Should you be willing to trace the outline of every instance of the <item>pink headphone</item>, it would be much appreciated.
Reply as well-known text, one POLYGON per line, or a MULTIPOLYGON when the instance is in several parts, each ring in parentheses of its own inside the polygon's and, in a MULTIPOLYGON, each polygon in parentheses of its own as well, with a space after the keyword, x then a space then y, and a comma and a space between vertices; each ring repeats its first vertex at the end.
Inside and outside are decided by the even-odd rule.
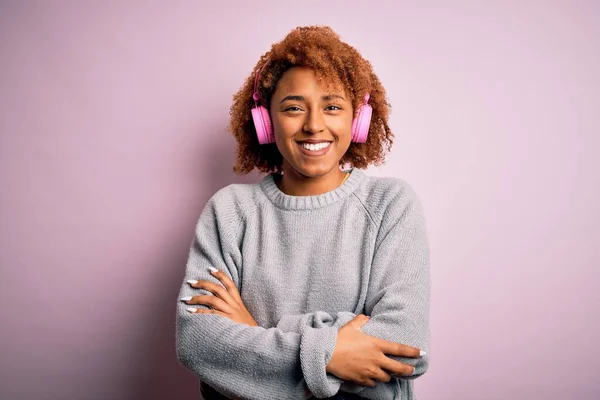
MULTIPOLYGON (((255 79, 253 97, 255 105, 251 110, 253 120, 258 138, 259 144, 267 144, 276 142, 268 110, 263 106, 258 104, 260 97, 258 90, 258 83, 260 75, 262 71, 269 61, 268 59, 261 69, 257 73, 255 79)), ((352 142, 361 143, 365 143, 367 139, 372 112, 372 108, 368 103, 370 96, 367 92, 364 97, 363 103, 359 108, 357 113, 352 123, 351 138, 352 142)))

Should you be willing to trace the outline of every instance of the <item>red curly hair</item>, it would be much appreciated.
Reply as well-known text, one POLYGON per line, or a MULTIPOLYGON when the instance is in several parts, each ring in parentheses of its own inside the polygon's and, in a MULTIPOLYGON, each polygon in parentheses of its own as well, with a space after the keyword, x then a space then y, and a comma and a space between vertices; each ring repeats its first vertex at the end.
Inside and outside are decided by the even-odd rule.
POLYGON ((247 174, 255 168, 265 173, 281 172, 283 158, 275 144, 260 145, 251 116, 251 110, 254 105, 253 95, 255 75, 264 66, 259 79, 258 90, 264 106, 268 108, 275 89, 284 72, 295 66, 306 66, 313 69, 318 80, 329 85, 342 84, 350 97, 354 111, 361 104, 366 93, 370 94, 370 104, 373 110, 368 138, 365 144, 352 143, 340 161, 340 165, 348 164, 358 168, 365 168, 371 164, 380 165, 393 144, 393 135, 388 125, 388 118, 391 106, 387 101, 385 91, 369 62, 361 56, 355 48, 341 41, 339 36, 329 27, 309 26, 295 28, 280 42, 273 44, 270 51, 263 55, 241 88, 233 97, 233 103, 230 110, 230 129, 237 141, 237 157, 233 170, 239 174, 247 174))

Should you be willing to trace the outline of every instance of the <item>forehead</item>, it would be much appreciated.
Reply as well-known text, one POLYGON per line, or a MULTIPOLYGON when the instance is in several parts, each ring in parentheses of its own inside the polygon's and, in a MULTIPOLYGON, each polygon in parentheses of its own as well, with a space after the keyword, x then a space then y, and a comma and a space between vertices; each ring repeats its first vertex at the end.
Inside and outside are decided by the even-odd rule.
POLYGON ((346 91, 342 83, 336 79, 325 79, 317 74, 312 68, 299 66, 291 68, 284 73, 277 84, 274 96, 282 95, 285 96, 291 92, 300 93, 316 92, 334 94, 344 94, 346 91))

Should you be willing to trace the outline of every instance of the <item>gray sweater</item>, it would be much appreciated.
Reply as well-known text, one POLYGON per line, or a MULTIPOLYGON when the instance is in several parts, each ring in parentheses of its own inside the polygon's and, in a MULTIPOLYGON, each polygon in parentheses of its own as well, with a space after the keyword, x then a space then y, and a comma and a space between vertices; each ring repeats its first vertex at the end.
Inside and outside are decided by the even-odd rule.
POLYGON ((429 250, 421 205, 411 186, 401 179, 370 177, 356 167, 344 184, 329 192, 314 196, 289 196, 280 191, 271 175, 266 175, 260 183, 230 185, 218 191, 207 203, 197 224, 180 293, 180 297, 209 293, 192 287, 185 282, 190 279, 218 282, 209 272, 209 266, 225 271, 239 288, 244 303, 260 327, 250 327, 217 315, 188 313, 184 302, 177 301, 177 353, 181 364, 198 376, 200 380, 230 398, 251 399, 288 399, 323 398, 414 399, 412 380, 427 371, 429 358, 429 307, 430 291, 429 250), (416 347, 426 351, 427 355, 418 359, 395 358, 417 368, 412 377, 395 378, 372 388, 344 382, 325 371, 334 349, 338 329, 360 312, 371 317, 362 330, 369 335, 416 347))

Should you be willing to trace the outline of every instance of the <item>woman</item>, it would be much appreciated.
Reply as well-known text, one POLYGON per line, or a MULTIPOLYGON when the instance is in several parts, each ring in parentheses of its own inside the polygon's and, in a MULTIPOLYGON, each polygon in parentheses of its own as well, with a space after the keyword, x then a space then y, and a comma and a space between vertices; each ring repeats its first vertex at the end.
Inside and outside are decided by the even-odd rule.
POLYGON ((369 177, 360 169, 382 162, 392 143, 385 92, 368 61, 327 27, 302 27, 295 29, 263 56, 234 99, 231 111, 231 128, 238 142, 236 173, 247 173, 255 168, 268 174, 259 183, 230 185, 217 192, 209 201, 199 218, 189 256, 178 309, 177 348, 180 363, 200 377, 204 398, 283 399, 323 398, 414 399, 412 380, 426 372, 428 365, 429 261, 425 225, 420 203, 408 183, 398 179, 369 177))

